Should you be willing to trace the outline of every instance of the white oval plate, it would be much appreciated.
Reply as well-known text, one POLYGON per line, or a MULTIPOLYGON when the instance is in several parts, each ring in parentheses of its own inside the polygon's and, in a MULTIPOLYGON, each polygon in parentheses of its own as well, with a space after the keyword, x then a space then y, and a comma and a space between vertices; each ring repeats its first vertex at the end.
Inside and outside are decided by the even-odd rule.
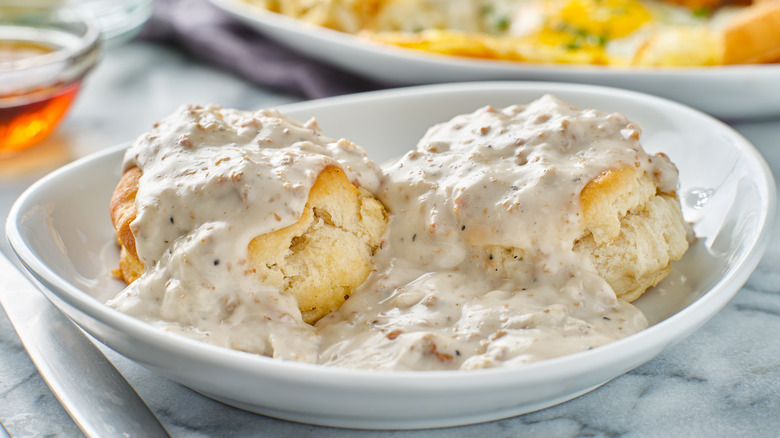
POLYGON ((254 6, 242 0, 210 0, 213 4, 267 36, 308 56, 389 85, 409 85, 464 81, 511 80, 554 81, 592 84, 623 88, 652 94, 679 101, 721 118, 740 119, 780 115, 780 64, 726 66, 666 69, 658 68, 624 68, 593 66, 535 64, 454 57, 391 46, 307 23, 254 6))
POLYGON ((644 126, 643 143, 648 151, 665 151, 680 169, 684 212, 701 238, 675 267, 669 278, 636 302, 653 324, 648 329, 604 347, 519 368, 436 372, 384 372, 349 370, 282 361, 218 347, 159 330, 102 304, 124 287, 109 275, 119 259, 108 214, 109 198, 119 177, 124 145, 78 160, 38 181, 17 200, 8 218, 7 231, 12 247, 29 270, 47 287, 46 295, 76 323, 109 347, 151 369, 222 402, 278 418, 329 426, 394 429, 451 426, 494 420, 530 412, 576 397, 650 360, 668 346, 690 334, 720 310, 744 284, 764 253, 775 208, 775 185, 767 165, 753 146, 731 128, 704 114, 672 102, 634 92, 571 84, 494 82, 415 87, 318 100, 280 107, 283 112, 301 121, 316 115, 326 135, 349 138, 364 146, 380 162, 400 155, 413 146, 428 126, 487 104, 498 106, 528 102, 550 92, 578 106, 621 112, 644 126))

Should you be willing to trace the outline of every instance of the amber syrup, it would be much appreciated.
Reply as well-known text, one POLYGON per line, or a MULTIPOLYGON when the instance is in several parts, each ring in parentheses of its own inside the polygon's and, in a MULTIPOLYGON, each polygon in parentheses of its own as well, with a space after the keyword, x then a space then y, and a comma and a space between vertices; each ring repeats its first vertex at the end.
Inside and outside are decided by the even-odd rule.
MULTIPOLYGON (((68 84, 52 84, 33 90, 8 94, 0 94, 0 154, 21 150, 40 141, 51 133, 66 113, 80 88, 80 81, 75 81, 68 84)), ((0 41, 0 61, 9 61, 22 59, 52 52, 53 48, 41 44, 19 41, 0 41)))

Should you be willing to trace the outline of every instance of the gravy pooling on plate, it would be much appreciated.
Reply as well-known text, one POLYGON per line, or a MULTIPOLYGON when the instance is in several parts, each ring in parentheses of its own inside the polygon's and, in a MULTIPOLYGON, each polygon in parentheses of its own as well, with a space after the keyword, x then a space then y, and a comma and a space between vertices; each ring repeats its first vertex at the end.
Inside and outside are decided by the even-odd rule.
POLYGON ((618 297, 592 250, 581 250, 583 240, 607 241, 601 247, 652 237, 634 262, 660 274, 687 249, 684 226, 676 197, 677 169, 662 155, 645 154, 639 142, 640 128, 620 115, 578 109, 549 95, 531 103, 500 109, 485 107, 431 128, 413 151, 381 170, 356 144, 323 136, 314 122, 299 124, 274 111, 243 112, 215 107, 184 107, 137 141, 126 153, 125 168, 137 166, 143 171, 136 200, 139 215, 133 224, 139 257, 146 267, 145 273, 107 304, 145 321, 210 343, 280 358, 341 367, 398 370, 469 369, 517 365, 587 350, 643 330, 648 322, 637 308, 618 297), (373 258, 373 272, 342 306, 310 325, 304 322, 294 297, 263 284, 252 272, 245 271, 248 241, 296 222, 318 173, 333 163, 343 168, 352 182, 372 192, 389 212, 387 231, 373 258), (587 186, 612 175, 629 175, 627 187, 611 187, 617 195, 604 194, 620 217, 619 238, 603 239, 583 210, 581 194, 587 186))

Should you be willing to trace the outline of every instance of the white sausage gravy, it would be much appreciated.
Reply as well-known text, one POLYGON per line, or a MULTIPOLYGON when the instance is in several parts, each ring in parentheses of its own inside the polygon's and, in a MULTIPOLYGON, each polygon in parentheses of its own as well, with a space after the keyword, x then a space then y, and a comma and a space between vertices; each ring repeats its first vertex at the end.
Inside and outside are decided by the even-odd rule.
POLYGON ((375 164, 357 144, 324 136, 314 121, 300 124, 273 110, 247 112, 211 107, 186 106, 159 123, 126 152, 124 167, 138 166, 143 172, 136 200, 139 213, 134 225, 138 255, 147 271, 107 304, 160 327, 218 345, 280 358, 341 367, 389 370, 470 369, 518 365, 590 349, 622 338, 646 328, 648 322, 636 307, 619 299, 586 257, 573 252, 572 245, 583 233, 578 196, 586 184, 607 170, 631 164, 653 176, 659 189, 671 194, 677 187, 677 171, 665 157, 646 154, 638 142, 640 128, 620 115, 576 108, 548 95, 531 103, 501 109, 486 107, 430 128, 415 149, 384 169, 375 164), (318 172, 332 164, 338 164, 355 184, 366 188, 382 201, 390 216, 387 233, 374 258, 374 271, 343 305, 311 326, 303 322, 294 298, 266 286, 246 272, 247 246, 252 237, 288 226, 299 218, 318 172))

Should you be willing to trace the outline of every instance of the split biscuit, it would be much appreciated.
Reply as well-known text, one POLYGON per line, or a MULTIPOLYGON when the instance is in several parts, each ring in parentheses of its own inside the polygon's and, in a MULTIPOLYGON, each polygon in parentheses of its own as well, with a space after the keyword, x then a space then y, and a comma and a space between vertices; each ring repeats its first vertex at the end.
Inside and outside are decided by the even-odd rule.
POLYGON ((340 168, 332 166, 321 172, 311 190, 302 216, 296 223, 285 228, 255 237, 249 244, 249 260, 262 282, 296 296, 304 321, 310 323, 315 322, 344 303, 354 289, 365 281, 372 269, 372 255, 379 246, 387 224, 387 215, 382 205, 366 189, 354 187, 340 168))
POLYGON ((656 285, 670 273, 670 263, 680 259, 688 247, 686 227, 679 202, 674 193, 663 193, 658 191, 649 175, 632 167, 626 167, 607 171, 587 184, 580 194, 580 201, 585 225, 582 236, 574 244, 575 251, 588 256, 601 276, 608 282, 619 298, 629 302, 638 298, 649 288, 656 285))
MULTIPOLYGON (((688 247, 687 230, 679 202, 674 193, 660 193, 649 176, 632 167, 608 170, 588 183, 579 195, 583 223, 582 234, 573 243, 573 250, 589 259, 599 275, 609 284, 618 298, 630 302, 638 298, 649 288, 656 285, 670 273, 670 263, 681 258, 688 247)), ((537 269, 533 255, 521 247, 487 246, 484 253, 490 268, 512 278, 534 278, 537 269)))
MULTIPOLYGON (((307 203, 299 220, 288 227, 255 237, 248 245, 248 261, 260 282, 296 297, 304 321, 312 324, 328 313, 340 307, 354 289, 365 281, 373 268, 372 257, 380 243, 386 227, 388 218, 384 208, 367 190, 354 186, 338 166, 328 166, 320 173, 310 191, 307 203)), ((138 257, 131 225, 137 214, 135 199, 142 171, 136 167, 125 172, 113 194, 110 206, 111 219, 120 245, 119 276, 128 284, 139 278, 146 269, 138 257)))

